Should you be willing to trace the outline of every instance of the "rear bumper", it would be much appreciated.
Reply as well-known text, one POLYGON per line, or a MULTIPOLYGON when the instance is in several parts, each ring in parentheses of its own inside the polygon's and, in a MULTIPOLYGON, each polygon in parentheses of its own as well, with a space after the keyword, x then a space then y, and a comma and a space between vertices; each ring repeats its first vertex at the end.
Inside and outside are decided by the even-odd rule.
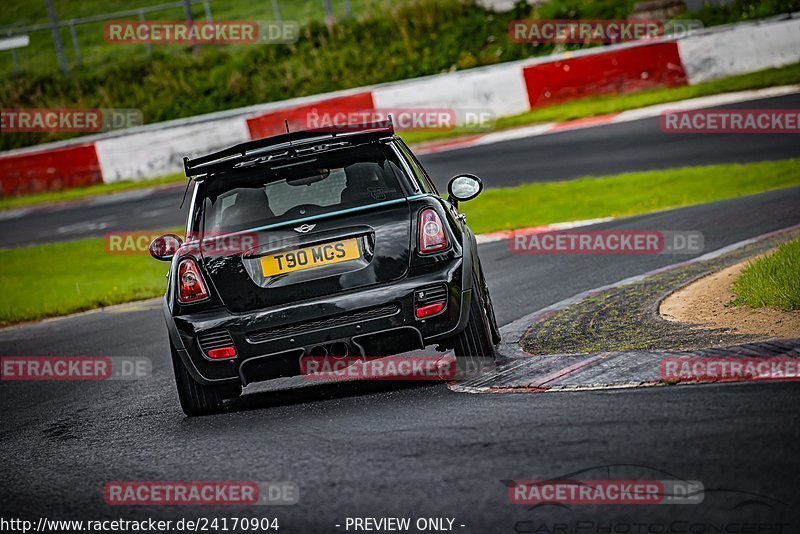
POLYGON ((244 384, 273 378, 300 374, 299 359, 310 354, 312 348, 343 342, 351 346, 351 353, 367 356, 376 356, 423 348, 458 334, 466 325, 471 295, 471 276, 462 276, 471 270, 470 256, 466 255, 439 266, 436 270, 410 276, 398 282, 294 303, 290 305, 261 310, 245 314, 233 314, 224 308, 173 317, 165 299, 164 311, 171 342, 194 379, 204 385, 240 382, 244 384), (447 305, 441 314, 421 320, 416 319, 414 313, 415 292, 421 288, 445 284, 448 290, 447 305), (231 360, 213 361, 205 356, 197 340, 202 334, 222 330, 228 331, 237 349, 237 357, 231 360))

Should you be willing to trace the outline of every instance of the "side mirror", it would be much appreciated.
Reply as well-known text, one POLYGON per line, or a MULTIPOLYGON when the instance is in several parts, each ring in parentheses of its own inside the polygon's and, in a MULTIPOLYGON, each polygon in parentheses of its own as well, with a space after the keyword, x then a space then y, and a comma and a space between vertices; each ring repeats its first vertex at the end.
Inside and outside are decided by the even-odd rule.
POLYGON ((149 246, 150 255, 154 258, 161 261, 170 261, 183 243, 180 237, 174 234, 165 234, 154 239, 149 246))
POLYGON ((459 201, 467 201, 476 197, 482 190, 482 182, 479 177, 471 174, 461 174, 456 176, 451 179, 448 185, 449 200, 456 206, 459 201))

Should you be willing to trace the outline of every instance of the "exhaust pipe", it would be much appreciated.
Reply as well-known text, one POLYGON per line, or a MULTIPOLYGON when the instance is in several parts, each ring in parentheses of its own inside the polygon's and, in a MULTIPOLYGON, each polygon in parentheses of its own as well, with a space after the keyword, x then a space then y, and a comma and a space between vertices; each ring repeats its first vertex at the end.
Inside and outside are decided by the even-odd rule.
POLYGON ((313 346, 309 351, 309 356, 319 358, 328 356, 328 351, 326 347, 322 346, 313 346))
POLYGON ((331 345, 330 350, 330 354, 335 358, 343 358, 349 355, 350 349, 346 343, 342 342, 336 342, 331 345))

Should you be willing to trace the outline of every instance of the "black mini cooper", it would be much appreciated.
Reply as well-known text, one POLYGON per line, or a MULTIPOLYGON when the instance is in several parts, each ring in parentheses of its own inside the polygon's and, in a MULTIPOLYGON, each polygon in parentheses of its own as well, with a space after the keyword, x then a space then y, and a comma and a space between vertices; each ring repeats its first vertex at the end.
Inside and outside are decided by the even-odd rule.
POLYGON ((477 197, 483 186, 476 176, 464 174, 450 180, 448 199, 441 198, 422 166, 387 121, 336 131, 313 130, 293 132, 248 142, 196 159, 183 158, 186 175, 195 182, 188 218, 185 242, 173 234, 157 237, 149 249, 154 258, 171 262, 163 308, 166 320, 179 399, 185 414, 196 415, 220 410, 224 400, 241 395, 243 384, 301 374, 299 361, 307 356, 379 357, 437 345, 437 351, 453 349, 457 363, 494 360, 494 345, 501 341, 473 233, 457 210, 458 202, 477 197))

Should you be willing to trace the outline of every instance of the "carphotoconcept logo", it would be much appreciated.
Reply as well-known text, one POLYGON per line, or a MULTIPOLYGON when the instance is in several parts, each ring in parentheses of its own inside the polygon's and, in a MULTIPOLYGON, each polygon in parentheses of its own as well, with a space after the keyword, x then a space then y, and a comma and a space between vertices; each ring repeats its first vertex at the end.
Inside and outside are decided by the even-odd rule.
POLYGON ((53 132, 100 132, 137 126, 143 124, 142 112, 138 109, 56 108, 5 108, 0 110, 0 133, 53 132))
POLYGON ((540 231, 516 231, 508 241, 511 252, 519 254, 590 254, 613 255, 640 254, 694 254, 702 252, 704 247, 704 235, 697 231, 624 230, 594 230, 590 231, 572 230, 540 231))
POLYGON ((204 22, 200 21, 189 23, 184 20, 131 21, 119 20, 107 22, 104 27, 104 37, 107 43, 112 44, 286 44, 297 42, 299 35, 299 24, 294 21, 261 21, 243 20, 204 22))

